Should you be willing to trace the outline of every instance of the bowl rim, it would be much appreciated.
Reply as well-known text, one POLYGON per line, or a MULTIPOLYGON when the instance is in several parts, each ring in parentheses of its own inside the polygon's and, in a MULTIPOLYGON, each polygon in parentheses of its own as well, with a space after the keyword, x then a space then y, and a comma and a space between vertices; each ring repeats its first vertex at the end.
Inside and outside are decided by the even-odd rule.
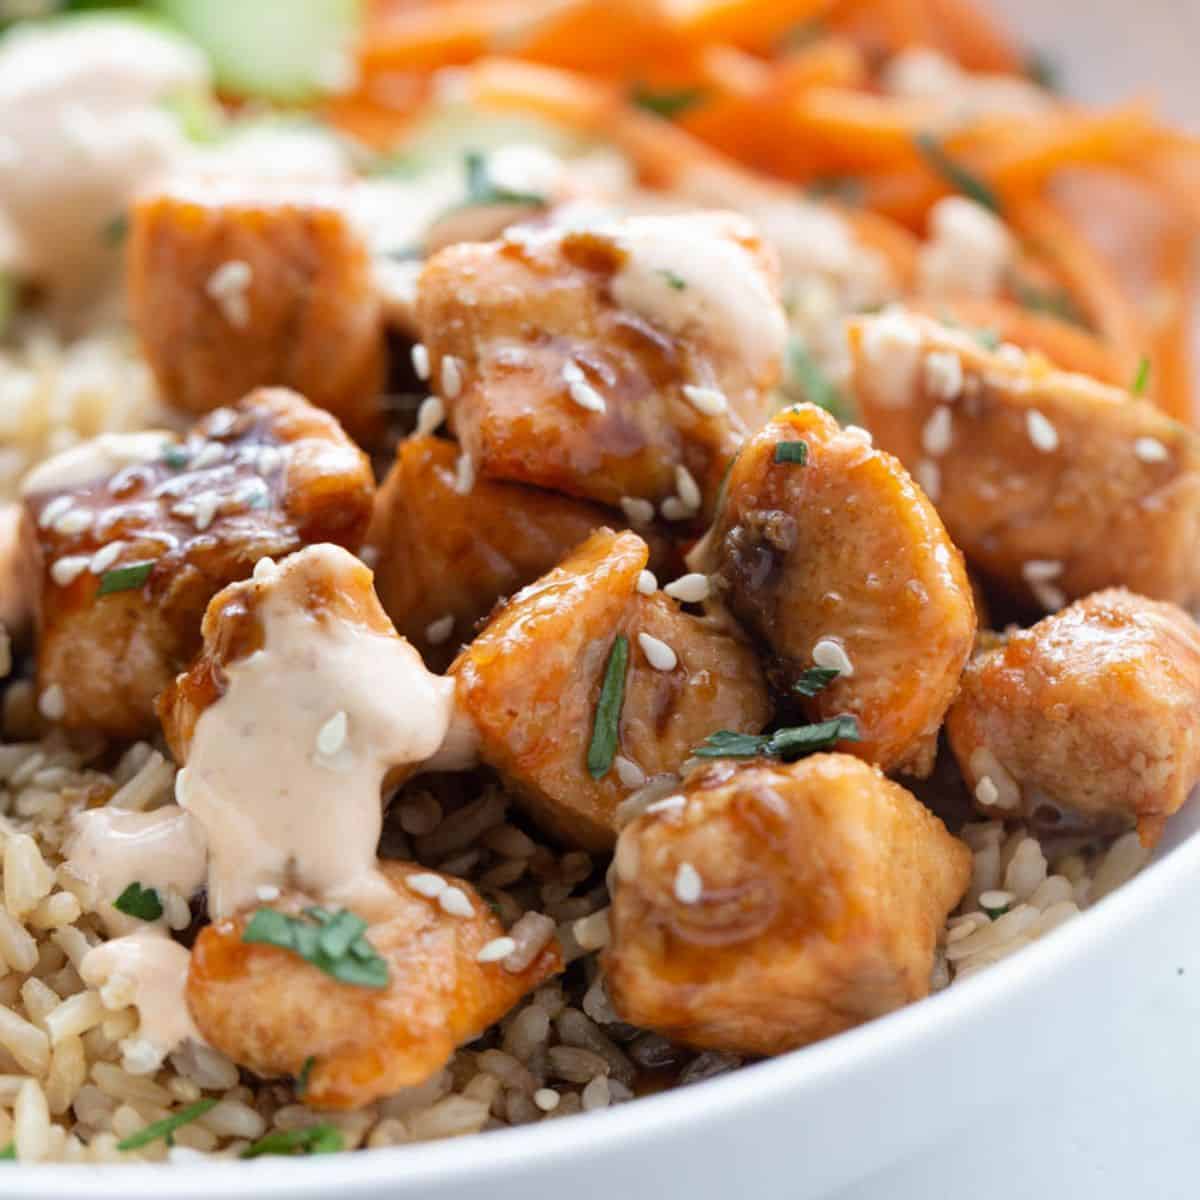
POLYGON ((302 1198, 327 1196, 334 1186, 351 1196, 386 1185, 390 1194, 495 1178, 498 1172, 514 1172, 635 1149, 692 1123, 717 1107, 728 1119, 782 1095, 817 1089, 840 1073, 868 1071, 889 1059, 919 1053, 933 1041, 952 1038, 966 1026, 988 1022, 1010 1005, 1015 994, 1043 987, 1052 976, 1070 971, 1169 898, 1184 880, 1200 871, 1200 830, 1184 838, 1076 920, 1069 921, 1019 952, 1020 970, 997 968, 823 1042, 692 1085, 587 1115, 589 1119, 558 1121, 445 1140, 392 1148, 327 1157, 162 1164, 9 1164, 0 1168, 5 1184, 29 1197, 120 1196, 127 1200, 200 1197, 225 1192, 302 1198))

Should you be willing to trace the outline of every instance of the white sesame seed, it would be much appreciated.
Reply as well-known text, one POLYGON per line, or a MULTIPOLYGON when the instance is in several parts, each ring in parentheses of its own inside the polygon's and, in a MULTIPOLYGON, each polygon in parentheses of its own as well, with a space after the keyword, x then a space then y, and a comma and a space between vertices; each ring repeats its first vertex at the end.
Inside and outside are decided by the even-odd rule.
POLYGON ((425 634, 426 641, 431 645, 439 645, 445 643, 452 635, 455 623, 455 618, 453 614, 445 614, 426 625, 425 634))
POLYGON ((667 672, 672 671, 676 668, 678 661, 675 651, 663 641, 645 632, 638 632, 638 642, 649 665, 656 670, 667 672))
POLYGON ((203 445, 190 462, 190 467, 194 470, 203 469, 214 465, 222 460, 226 453, 226 448, 221 442, 209 441, 203 445))
POLYGON ((627 519, 633 526, 646 526, 654 519, 654 506, 649 500, 633 497, 621 497, 619 501, 620 506, 627 519))
POLYGON ((639 594, 647 596, 654 594, 658 589, 658 582, 655 576, 651 571, 643 569, 639 574, 636 585, 636 589, 639 594))
POLYGON ((421 896, 431 899, 435 899, 441 895, 449 885, 442 876, 431 873, 417 873, 407 877, 405 881, 407 887, 421 896))
POLYGON ((55 561, 50 569, 50 574, 54 583, 61 587, 66 587, 73 583, 88 567, 90 559, 86 556, 66 556, 55 561))
POLYGON ((212 411, 206 419, 205 424, 210 436, 217 437, 228 434, 233 428, 237 421, 237 415, 235 411, 227 407, 222 407, 212 411))
POLYGON ((1049 453, 1054 451, 1058 448, 1059 442, 1057 431, 1051 422, 1039 411, 1031 408, 1026 414, 1026 426, 1028 435, 1035 448, 1044 453, 1049 453))
POLYGON ((441 387, 442 395, 447 399, 455 399, 460 395, 462 388, 462 363, 456 356, 447 355, 442 358, 440 368, 441 387))
POLYGON ((464 495, 468 494, 473 490, 475 481, 475 469, 473 461, 467 453, 463 451, 457 460, 454 486, 454 490, 457 494, 464 495))
POLYGON ((174 506, 171 510, 172 514, 184 518, 190 518, 196 530, 202 533, 210 526, 222 501, 222 497, 216 491, 206 491, 174 506))
POLYGON ((710 416, 716 416, 725 413, 728 408, 728 401, 722 392, 714 388, 691 385, 683 385, 682 390, 683 394, 692 406, 703 415, 710 416))
POLYGON ((932 397, 951 402, 958 397, 963 387, 963 372, 959 356, 949 351, 934 351, 927 356, 924 369, 926 390, 932 397))
POLYGON ((854 424, 850 424, 843 427, 843 434, 864 442, 868 446, 873 446, 873 435, 866 428, 854 424))
POLYGON ((268 556, 263 556, 256 561, 253 570, 253 579, 260 581, 270 577, 274 571, 275 565, 274 560, 268 556))
POLYGON ((644 785, 646 781, 646 775, 642 768, 634 761, 622 755, 616 755, 613 760, 613 766, 622 785, 629 788, 638 788, 644 785))
POLYGON ((430 377, 430 361, 427 347, 422 343, 418 342, 413 345, 410 352, 413 369, 418 379, 422 381, 428 381, 430 377))
POLYGON ((1056 612, 1064 607, 1067 602, 1065 592, 1051 584, 1040 582, 1030 584, 1030 589, 1040 606, 1048 613, 1056 612))
POLYGON ((66 710, 65 696, 62 687, 57 684, 53 684, 41 693, 38 704, 39 713, 48 720, 59 721, 64 717, 66 710))
POLYGON ((1061 562, 1046 560, 1028 560, 1021 568, 1022 574, 1035 598, 1047 612, 1053 612, 1065 606, 1066 598, 1062 590, 1050 582, 1062 574, 1063 566, 1061 562))
POLYGON ((660 511, 663 518, 669 521, 677 521, 689 519, 695 515, 695 510, 687 505, 677 496, 670 496, 660 504, 660 511))
POLYGON ((502 936, 491 940, 482 947, 476 955, 476 962, 487 963, 497 962, 507 957, 516 949, 516 942, 512 937, 502 936))
POLYGON ((974 791, 976 799, 985 806, 994 806, 999 797, 999 790, 990 777, 985 775, 978 782, 974 791))
POLYGON ((562 370, 562 376, 572 401, 586 410, 598 413, 606 413, 606 403, 603 396, 588 382, 581 368, 574 361, 567 361, 562 370))
POLYGON ((1060 561, 1050 560, 1028 560, 1022 565, 1021 572, 1026 581, 1030 583, 1055 579, 1061 575, 1063 570, 1063 565, 1060 561))
POLYGON ((682 503, 692 510, 698 510, 702 503, 702 494, 694 478, 686 466, 681 464, 676 466, 675 471, 676 490, 682 503))
POLYGON ((346 742, 348 731, 348 718, 345 711, 339 710, 322 725, 316 736, 316 752, 323 757, 331 757, 335 755, 342 749, 346 742))
POLYGON ((815 666, 827 669, 837 670, 841 678, 848 679, 854 675, 854 667, 842 644, 834 638, 821 638, 814 646, 812 652, 812 660, 815 666))
POLYGON ((938 464, 928 459, 920 459, 915 466, 914 474, 918 484, 926 494, 930 500, 936 503, 940 495, 941 483, 941 472, 938 464))
POLYGON ((255 457, 255 468, 260 475, 266 475, 270 474, 281 466, 284 459, 283 451, 279 447, 264 445, 258 448, 255 457))
POLYGON ((710 591, 708 577, 701 573, 688 573, 671 582, 663 590, 670 597, 684 603, 701 603, 708 598, 710 591))
POLYGON ((1001 890, 988 890, 979 895, 979 906, 983 909, 1002 909, 1012 904, 1016 897, 1013 893, 1001 890))
POLYGON ((280 888, 274 885, 258 885, 255 890, 257 899, 265 903, 269 903, 278 899, 281 893, 280 888))
POLYGON ((677 793, 662 798, 649 804, 644 811, 648 814, 681 811, 686 805, 686 797, 677 793))
POLYGON ((946 453, 951 447, 953 437, 952 412, 947 406, 937 406, 926 422, 922 431, 922 446, 926 453, 932 457, 938 457, 946 453))
POLYGON ((54 498, 46 504, 39 517, 38 524, 40 528, 49 528, 61 516, 72 508, 73 498, 69 495, 64 494, 54 498))
POLYGON ((243 260, 231 260, 220 265, 209 278, 205 289, 210 298, 214 300, 228 323, 236 328, 245 328, 249 323, 249 308, 245 292, 252 280, 252 268, 243 260))
POLYGON ((431 395, 424 399, 418 409, 415 430, 416 435, 423 437, 431 436, 445 420, 445 408, 441 398, 431 395))
POLYGON ((474 909, 467 895, 462 889, 452 886, 448 886, 438 893, 438 902, 443 911, 450 915, 467 918, 474 915, 474 909))
POLYGON ((116 562, 124 547, 123 541, 116 541, 108 544, 99 549, 91 557, 88 565, 91 573, 97 575, 101 575, 112 567, 116 562))
POLYGON ((54 523, 53 527, 56 532, 66 535, 72 535, 80 533, 88 529, 94 523, 94 515, 85 509, 71 508, 58 518, 54 523))
POLYGON ((1166 461, 1170 455, 1168 448, 1158 439, 1151 437, 1139 437, 1134 444, 1134 453, 1139 460, 1145 463, 1156 463, 1166 461))
POLYGON ((684 862, 677 869, 674 880, 674 895, 679 902, 688 905, 696 903, 701 897, 703 890, 703 882, 698 872, 692 864, 684 862))
POLYGON ((561 1095, 553 1089, 548 1087, 544 1087, 536 1090, 533 1095, 534 1104, 543 1112, 550 1112, 555 1110, 561 1102, 561 1095))

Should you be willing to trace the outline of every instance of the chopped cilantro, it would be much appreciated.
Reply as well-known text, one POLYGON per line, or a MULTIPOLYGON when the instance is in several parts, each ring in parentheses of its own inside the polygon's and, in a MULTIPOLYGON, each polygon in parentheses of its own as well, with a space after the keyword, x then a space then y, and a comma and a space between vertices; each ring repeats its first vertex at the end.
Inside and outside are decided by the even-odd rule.
POLYGON ((384 988, 389 980, 388 965, 365 938, 366 922, 348 910, 329 911, 314 907, 305 910, 304 916, 293 916, 270 909, 258 909, 243 930, 242 942, 269 944, 296 954, 340 982, 361 987, 384 988))
POLYGON ((609 656, 595 713, 592 736, 587 755, 587 767, 592 778, 598 779, 608 773, 616 753, 620 715, 624 694, 629 651, 628 637, 619 634, 614 640, 609 656))
POLYGON ((802 671, 799 677, 793 685, 792 690, 797 694, 807 698, 814 697, 827 688, 840 673, 838 669, 832 668, 813 667, 802 671))
POLYGON ((307 1090, 310 1076, 315 1063, 315 1057, 311 1055, 306 1058, 296 1079, 295 1091, 297 1096, 302 1097, 307 1090))
POLYGON ((633 88, 630 99, 636 106, 668 120, 672 120, 704 102, 707 94, 703 89, 694 87, 659 91, 653 90, 642 84, 638 84, 633 88))
POLYGON ((839 716, 830 720, 807 726, 787 727, 766 735, 753 735, 724 730, 711 734, 702 745, 693 749, 694 756, 710 758, 729 757, 735 758, 770 757, 791 761, 809 754, 830 749, 840 740, 857 741, 860 735, 856 719, 850 716, 839 716))
POLYGON ((675 290, 680 291, 685 289, 687 285, 685 280, 675 272, 668 269, 661 269, 658 273, 663 277, 669 287, 675 290))
POLYGON ((344 1142, 341 1132, 331 1124, 324 1122, 302 1129, 273 1131, 242 1150, 240 1158, 249 1159, 265 1155, 284 1155, 337 1153, 344 1149, 344 1142))
POLYGON ((138 1149, 160 1139, 167 1139, 169 1145, 175 1131, 185 1125, 197 1120, 211 1110, 219 1102, 214 1098, 206 1098, 192 1104, 170 1116, 146 1126, 141 1130, 118 1142, 117 1149, 124 1152, 138 1149))
POLYGON ((1144 355, 1140 359, 1130 389, 1133 396, 1140 397, 1146 393, 1150 381, 1151 371, 1151 363, 1148 356, 1144 355))
POLYGON ((794 464, 803 466, 807 464, 808 454, 808 448, 806 443, 802 441, 785 441, 776 444, 774 450, 774 463, 779 464, 794 464))
POLYGON ((154 560, 115 568, 106 572, 101 577, 97 595, 103 596, 135 589, 143 585, 156 565, 154 560))
POLYGON ((494 181, 489 174, 486 154, 477 150, 472 150, 463 155, 467 186, 466 206, 513 205, 544 206, 547 198, 541 194, 510 189, 494 181))
POLYGON ((1019 304, 1030 311, 1044 313, 1078 326, 1085 326, 1086 322, 1069 293, 1061 287, 1041 288, 1015 275, 1010 283, 1019 304))
POLYGON ((14 1161, 16 1158, 16 1151, 15 1142, 11 1142, 0 1151, 0 1161, 14 1161))
POLYGON ((930 133, 918 133, 914 139, 917 147, 930 166, 958 191, 968 198, 997 214, 1001 213, 1001 204, 998 196, 991 186, 945 152, 939 137, 930 133))
POLYGON ((186 446, 178 444, 174 444, 167 447, 163 455, 163 460, 167 467, 173 470, 180 470, 187 466, 190 461, 190 453, 186 446))
POLYGON ((158 891, 153 888, 144 888, 139 882, 133 881, 124 889, 113 905, 117 910, 129 916, 148 922, 155 921, 163 915, 164 909, 158 891))

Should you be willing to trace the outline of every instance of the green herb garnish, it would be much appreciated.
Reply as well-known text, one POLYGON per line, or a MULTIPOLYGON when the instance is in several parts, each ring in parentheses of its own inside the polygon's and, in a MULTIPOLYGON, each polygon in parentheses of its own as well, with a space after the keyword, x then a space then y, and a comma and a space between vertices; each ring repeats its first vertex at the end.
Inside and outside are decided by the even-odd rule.
POLYGON ((113 247, 121 245, 126 239, 129 229, 129 219, 127 214, 120 213, 107 222, 102 228, 101 235, 106 245, 113 247))
POLYGON ((814 697, 827 688, 841 672, 835 668, 812 667, 804 670, 792 686, 793 692, 806 698, 814 697))
POLYGON ((674 290, 680 291, 685 289, 687 285, 685 280, 675 272, 669 269, 660 269, 658 273, 663 277, 668 286, 674 290))
POLYGON ((307 1090, 311 1073, 315 1063, 315 1057, 311 1055, 306 1058, 296 1079, 295 1090, 297 1096, 302 1097, 307 1090))
POLYGON ((156 565, 154 560, 111 569, 101 576, 98 595, 103 596, 135 589, 143 585, 156 565))
POLYGON ((15 1161, 16 1157, 16 1151, 15 1142, 11 1142, 0 1151, 0 1161, 15 1161))
POLYGON ((192 1104, 170 1116, 147 1126, 117 1143, 117 1149, 124 1152, 139 1149, 153 1142, 165 1138, 170 1145, 172 1136, 177 1129, 198 1119, 215 1107, 218 1101, 214 1098, 206 1098, 192 1104))
POLYGON ((794 464, 802 466, 807 465, 808 455, 808 448, 806 443, 802 441, 785 441, 776 444, 774 450, 774 463, 779 464, 794 464))
POLYGON ((1086 322, 1070 295, 1062 288, 1043 289, 1017 276, 1012 279, 1013 291, 1020 305, 1028 310, 1047 314, 1069 323, 1082 327, 1086 327, 1086 322))
POLYGON ((704 102, 708 95, 704 89, 695 87, 660 91, 653 90, 640 83, 633 88, 630 98, 633 104, 662 118, 672 120, 704 102))
POLYGON ((839 716, 827 721, 807 726, 787 727, 765 735, 754 735, 723 730, 710 735, 701 746, 693 749, 693 754, 699 757, 721 758, 775 757, 789 762, 809 754, 830 749, 839 741, 858 741, 860 736, 856 719, 850 716, 839 716))
POLYGON ((465 206, 510 205, 520 205, 545 206, 547 197, 538 193, 513 190, 496 183, 489 175, 486 156, 482 151, 473 150, 465 153, 464 159, 467 187, 465 206))
POLYGON ((618 634, 613 643, 608 660, 595 713, 592 736, 587 755, 587 768, 592 778, 598 779, 608 773, 616 753, 619 721, 624 694, 629 651, 628 637, 618 634))
POLYGON ((986 349, 993 352, 999 348, 1001 341, 999 334, 995 330, 988 328, 976 328, 971 330, 971 334, 980 345, 986 349))
POLYGON ((188 449, 182 445, 174 444, 167 447, 163 454, 163 460, 166 466, 173 470, 179 470, 189 465, 191 455, 188 449))
POLYGON ((158 891, 153 888, 145 888, 137 881, 130 883, 112 905, 119 911, 129 916, 148 922, 155 921, 163 915, 164 910, 158 891))
POLYGON ((920 133, 915 136, 915 144, 930 166, 958 191, 968 198, 997 214, 1001 213, 1001 205, 998 195, 988 184, 947 154, 937 136, 930 133, 920 133))
POLYGON ((337 1153, 344 1149, 344 1142, 341 1132, 334 1126, 328 1123, 321 1123, 304 1129, 275 1131, 264 1136, 243 1150, 240 1155, 244 1160, 266 1155, 284 1155, 337 1153))
POLYGON ((1031 81, 1048 91, 1058 93, 1061 89, 1061 73, 1058 63, 1044 51, 1036 50, 1028 55, 1025 66, 1026 74, 1031 81))
POLYGON ((1135 397, 1143 396, 1146 392, 1149 384, 1151 372, 1151 363, 1148 356, 1144 355, 1140 358, 1130 389, 1131 394, 1135 397))
POLYGON ((788 347, 788 371, 792 381, 803 394, 805 400, 827 411, 841 423, 846 423, 852 415, 840 391, 817 362, 807 351, 798 339, 792 338, 788 347))
POLYGON ((269 944, 296 954, 340 982, 361 987, 384 988, 389 980, 388 965, 365 937, 366 922, 348 910, 329 911, 318 908, 308 908, 303 916, 293 916, 269 909, 259 909, 252 916, 242 934, 242 942, 269 944))

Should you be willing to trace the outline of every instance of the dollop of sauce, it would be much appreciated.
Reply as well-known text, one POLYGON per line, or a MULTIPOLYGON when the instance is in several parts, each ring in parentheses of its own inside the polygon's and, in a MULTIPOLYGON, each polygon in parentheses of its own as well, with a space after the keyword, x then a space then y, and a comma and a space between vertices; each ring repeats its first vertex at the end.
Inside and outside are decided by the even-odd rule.
POLYGON ((307 602, 314 587, 348 593, 361 586, 350 574, 363 570, 353 555, 335 546, 313 546, 276 566, 262 562, 254 575, 263 596, 256 612, 263 634, 262 648, 224 668, 226 691, 199 716, 186 766, 177 777, 177 799, 204 827, 209 843, 209 913, 216 920, 259 901, 259 889, 297 888, 327 903, 351 907, 367 918, 389 907, 392 891, 376 872, 376 851, 382 823, 382 786, 392 768, 425 761, 443 745, 451 723, 454 682, 428 673, 417 651, 396 634, 378 632, 335 611, 340 601, 315 609, 307 602))
POLYGON ((145 464, 161 458, 167 446, 177 440, 174 435, 164 431, 149 430, 131 433, 106 433, 71 447, 37 464, 22 478, 21 495, 26 496, 77 488, 112 475, 128 466, 145 464))

